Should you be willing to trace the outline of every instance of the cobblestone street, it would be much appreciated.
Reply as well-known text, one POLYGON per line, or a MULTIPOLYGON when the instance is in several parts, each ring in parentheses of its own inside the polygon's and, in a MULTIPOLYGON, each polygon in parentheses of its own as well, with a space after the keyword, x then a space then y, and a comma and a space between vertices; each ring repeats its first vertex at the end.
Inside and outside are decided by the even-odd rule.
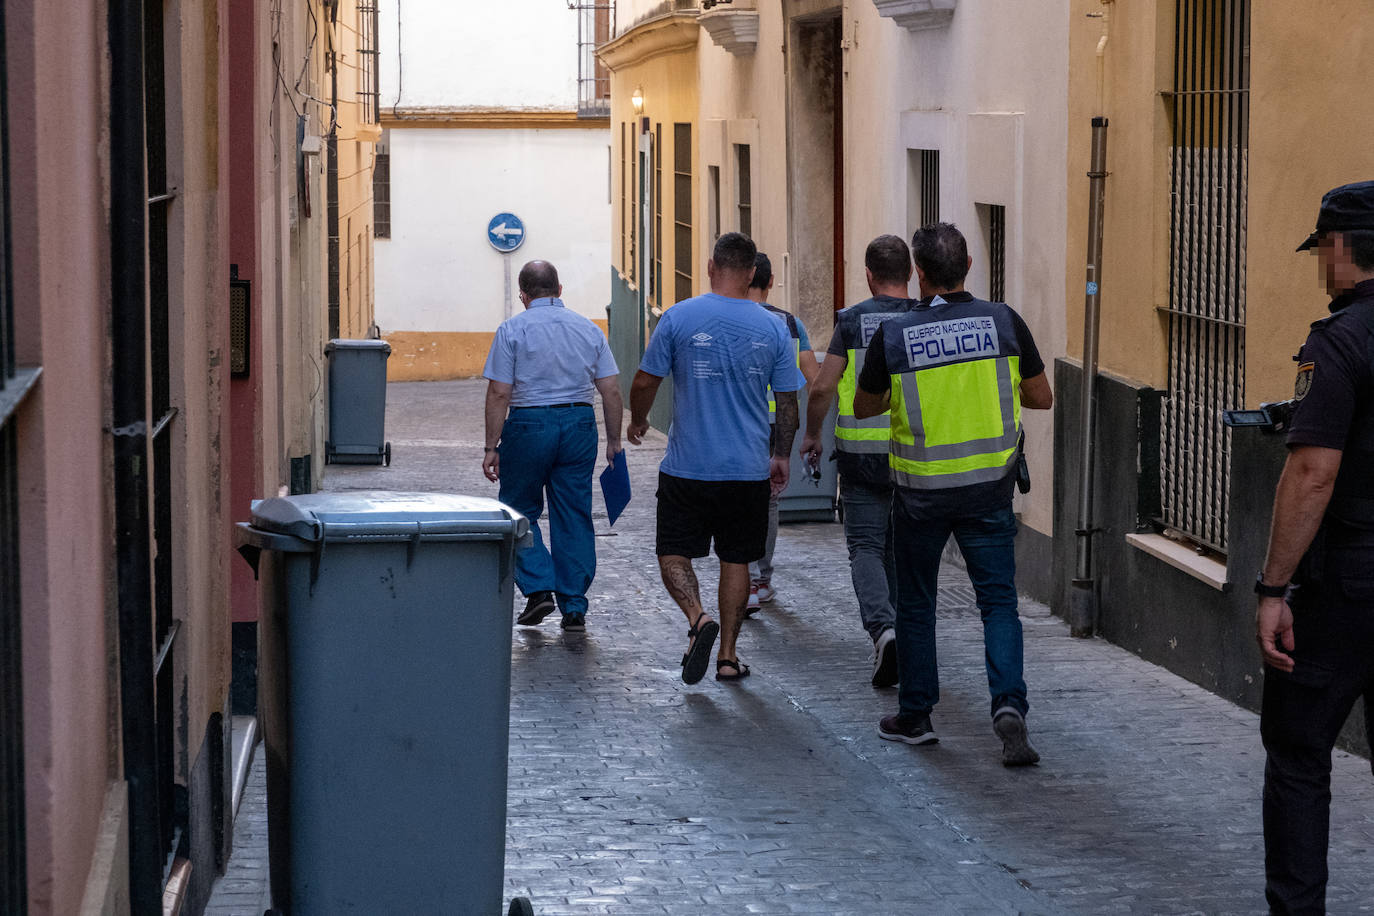
MULTIPOLYGON (((895 710, 896 693, 869 686, 871 644, 859 625, 839 524, 784 525, 776 552, 778 600, 744 625, 739 652, 754 674, 741 684, 681 684, 678 667, 687 626, 658 580, 653 552, 654 479, 665 439, 656 433, 641 447, 628 446, 635 498, 613 530, 596 495, 599 563, 585 634, 562 635, 556 618, 514 632, 506 895, 528 895, 541 916, 580 913, 1251 913, 1264 911, 1259 798, 1264 758, 1255 715, 1101 640, 1078 640, 1041 605, 1023 601, 1031 735, 1044 760, 1028 770, 1004 770, 988 717, 980 623, 965 576, 952 566, 942 576, 939 639, 943 697, 933 716, 940 744, 917 748, 878 739, 877 719, 895 710)), ((324 489, 440 490, 496 497, 496 487, 481 476, 483 383, 464 381, 389 385, 388 432, 394 455, 391 468, 330 467, 324 489)), ((1374 783, 1366 760, 1336 753, 1329 904, 1332 913, 1374 911, 1374 783)), ((210 912, 224 914, 226 881, 246 900, 253 887, 235 863, 261 861, 260 780, 243 802, 255 819, 241 835, 210 912)), ((714 606, 714 560, 697 564, 706 605, 714 606)))

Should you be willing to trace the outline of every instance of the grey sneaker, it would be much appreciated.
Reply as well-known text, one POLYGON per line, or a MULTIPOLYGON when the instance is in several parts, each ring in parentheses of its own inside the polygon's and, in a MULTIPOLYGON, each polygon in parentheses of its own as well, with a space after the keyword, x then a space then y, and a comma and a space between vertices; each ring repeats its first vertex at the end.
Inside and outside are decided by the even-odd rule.
POLYGON ((1002 761, 1004 766, 1011 767, 1034 765, 1039 762, 1040 756, 1029 742, 1027 727, 1023 715, 1013 707, 1008 706, 999 708, 994 714, 992 727, 1003 743, 1002 761))
POLYGON ((526 606, 517 618, 516 623, 522 626, 536 626, 557 608, 553 591, 544 590, 531 593, 528 597, 526 606))
POLYGON ((875 643, 874 662, 874 668, 871 682, 874 687, 891 687, 898 684, 898 664, 896 652, 895 630, 890 627, 882 631, 875 643))
POLYGON ((915 745, 938 743, 938 738, 933 729, 929 715, 913 715, 899 713, 895 715, 884 717, 880 722, 878 732, 883 739, 915 745))

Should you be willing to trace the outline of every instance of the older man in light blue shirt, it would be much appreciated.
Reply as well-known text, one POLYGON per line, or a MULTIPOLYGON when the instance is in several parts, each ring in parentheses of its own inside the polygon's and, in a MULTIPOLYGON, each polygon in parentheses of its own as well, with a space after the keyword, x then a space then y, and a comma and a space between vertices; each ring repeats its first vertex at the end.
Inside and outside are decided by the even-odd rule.
POLYGON ((604 334, 593 322, 563 306, 557 270, 546 261, 531 261, 521 269, 518 282, 524 312, 505 321, 498 328, 483 372, 486 378, 484 474, 500 484, 499 499, 529 518, 535 543, 516 555, 515 580, 528 602, 516 623, 535 626, 558 607, 564 631, 583 631, 588 604, 586 594, 595 574, 595 545, 591 514, 593 473, 597 454, 597 431, 592 403, 595 391, 602 395, 609 463, 622 448, 620 434, 623 409, 616 366, 604 334), (546 500, 549 512, 549 551, 537 523, 546 500))

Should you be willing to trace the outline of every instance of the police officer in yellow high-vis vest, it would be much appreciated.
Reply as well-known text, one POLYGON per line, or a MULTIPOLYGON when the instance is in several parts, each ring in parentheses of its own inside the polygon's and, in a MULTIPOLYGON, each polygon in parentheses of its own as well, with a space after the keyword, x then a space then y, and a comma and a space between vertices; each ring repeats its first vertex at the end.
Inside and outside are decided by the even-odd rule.
POLYGON ((896 583, 891 528, 893 490, 888 467, 889 422, 886 413, 860 420, 853 413, 858 372, 871 339, 882 321, 902 315, 911 307, 908 288, 913 268, 907 244, 897 235, 882 235, 869 243, 865 255, 865 274, 872 297, 837 312, 834 332, 819 373, 810 387, 807 408, 807 430, 800 451, 814 462, 822 460, 821 428, 832 403, 839 395, 834 440, 845 534, 853 585, 862 624, 874 643, 871 683, 877 687, 892 687, 898 682, 895 624, 896 583))
POLYGON ((986 666, 994 731, 1003 740, 1002 762, 1011 767, 1039 762, 1026 730, 1027 693, 1023 675, 1023 647, 1014 576, 1014 542, 1017 526, 1011 503, 1021 430, 1021 409, 1050 409, 1053 398, 1042 360, 1026 323, 1008 305, 979 300, 962 288, 971 262, 963 235, 950 223, 935 223, 915 232, 911 246, 922 297, 908 314, 882 323, 870 342, 854 399, 855 416, 861 419, 890 411, 889 468, 895 488, 893 520, 897 581, 896 633, 899 668, 899 712, 881 720, 878 733, 885 739, 920 745, 937 741, 930 716, 939 696, 935 633, 937 583, 942 550, 952 533, 964 557, 983 621, 986 666))

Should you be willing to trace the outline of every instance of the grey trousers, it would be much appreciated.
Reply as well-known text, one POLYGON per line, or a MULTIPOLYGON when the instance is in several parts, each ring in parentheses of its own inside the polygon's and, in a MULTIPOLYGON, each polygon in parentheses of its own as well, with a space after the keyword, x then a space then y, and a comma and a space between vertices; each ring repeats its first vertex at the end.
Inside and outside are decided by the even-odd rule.
POLYGON ((764 555, 760 560, 749 565, 751 581, 770 581, 773 573, 773 556, 779 528, 779 499, 777 495, 770 495, 768 514, 768 529, 764 555))
POLYGON ((891 486, 878 487, 848 482, 841 474, 839 486, 844 515, 844 529, 850 562, 851 576, 863 626, 874 640, 895 623, 896 583, 892 534, 893 491, 891 486))

